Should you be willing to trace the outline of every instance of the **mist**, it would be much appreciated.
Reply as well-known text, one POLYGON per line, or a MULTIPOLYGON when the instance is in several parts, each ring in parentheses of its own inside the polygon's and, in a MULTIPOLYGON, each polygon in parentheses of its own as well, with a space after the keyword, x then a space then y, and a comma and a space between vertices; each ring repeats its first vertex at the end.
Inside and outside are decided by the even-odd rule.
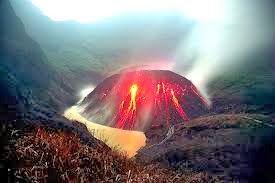
POLYGON ((236 69, 240 66, 252 64, 247 57, 250 55, 266 48, 273 44, 274 36, 274 14, 272 15, 272 7, 268 1, 262 2, 256 2, 252 3, 247 1, 227 1, 229 5, 227 11, 223 12, 224 19, 213 22, 198 22, 187 35, 187 39, 184 39, 175 54, 174 59, 176 63, 174 69, 176 72, 180 73, 189 79, 199 88, 206 98, 210 99, 212 97, 207 95, 207 87, 210 82, 218 77, 225 72, 236 69))
MULTIPOLYGON (((136 22, 126 23, 127 31, 123 26, 116 30, 116 28, 100 39, 104 42, 100 42, 98 46, 108 45, 111 49, 107 51, 112 55, 123 55, 116 59, 115 56, 109 60, 104 62, 110 63, 104 65, 105 75, 109 75, 126 70, 137 69, 166 69, 174 71, 190 79, 198 88, 210 104, 211 97, 208 93, 208 84, 225 72, 233 70, 246 64, 252 64, 248 57, 267 48, 271 47, 275 38, 274 8, 274 4, 271 0, 257 1, 252 1, 224 0, 220 1, 214 0, 202 1, 179 1, 175 0, 170 2, 162 1, 153 1, 149 3, 146 1, 142 1, 127 3, 120 1, 113 7, 108 8, 103 4, 96 1, 73 1, 64 7, 65 2, 60 1, 57 5, 55 1, 46 2, 35 0, 32 2, 47 16, 56 21, 74 21, 93 26, 99 26, 101 21, 104 24, 112 24, 113 17, 131 17, 132 15, 149 18, 159 16, 158 22, 151 22, 152 26, 146 26, 142 24, 142 28, 135 30, 130 30, 136 22), (163 18, 168 16, 172 16, 171 20, 175 20, 170 24, 164 24, 171 19, 163 18), (168 34, 170 40, 163 40, 165 34, 168 34), (92 11, 92 9, 100 9, 103 11, 92 11), (119 37, 120 34, 124 35, 125 32, 126 37, 119 37), (115 49, 109 45, 116 45, 115 49)), ((143 19, 137 19, 136 25, 143 21, 143 19)), ((95 33, 95 38, 99 33, 95 33)))

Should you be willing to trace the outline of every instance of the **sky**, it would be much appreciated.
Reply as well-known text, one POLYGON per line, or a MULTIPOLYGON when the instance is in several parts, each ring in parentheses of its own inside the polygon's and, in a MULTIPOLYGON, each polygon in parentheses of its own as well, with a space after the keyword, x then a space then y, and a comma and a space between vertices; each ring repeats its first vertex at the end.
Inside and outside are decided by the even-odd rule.
POLYGON ((210 0, 206 1, 194 0, 149 0, 151 1, 145 0, 132 1, 126 0, 115 0, 113 1, 107 0, 48 0, 32 0, 33 4, 40 8, 44 14, 48 16, 54 20, 60 21, 65 20, 73 20, 84 23, 89 23, 99 21, 113 16, 117 16, 122 14, 136 12, 168 11, 176 11, 190 18, 202 21, 224 21, 225 16, 226 12, 229 8, 230 4, 228 1, 222 0, 210 0))
POLYGON ((167 63, 170 69, 179 73, 191 80, 200 90, 206 98, 211 98, 207 93, 207 87, 208 83, 226 71, 238 67, 247 56, 273 43, 275 32, 275 17, 273 11, 274 7, 270 0, 178 0, 140 0, 136 1, 122 0, 69 0, 32 0, 32 3, 40 9, 43 14, 56 21, 60 21, 73 20, 83 24, 92 24, 103 20, 109 18, 129 13, 160 12, 168 12, 166 11, 176 12, 182 15, 183 19, 188 19, 196 23, 191 30, 183 36, 184 38, 174 51, 173 55, 167 63), (184 65, 192 65, 187 70, 184 65))

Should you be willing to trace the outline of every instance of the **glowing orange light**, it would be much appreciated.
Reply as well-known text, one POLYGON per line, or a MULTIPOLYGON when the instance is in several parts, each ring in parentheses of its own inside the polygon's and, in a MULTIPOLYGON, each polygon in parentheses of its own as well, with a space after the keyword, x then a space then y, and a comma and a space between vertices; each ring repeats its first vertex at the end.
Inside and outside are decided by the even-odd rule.
POLYGON ((174 92, 175 91, 171 90, 171 94, 174 98, 175 97, 174 92))
POLYGON ((128 109, 128 111, 132 110, 132 113, 135 109, 136 111, 136 94, 137 96, 138 86, 135 84, 133 84, 130 89, 131 97, 130 105, 128 109))
MULTIPOLYGON (((139 108, 147 102, 149 101, 154 102, 154 115, 157 119, 160 115, 166 118, 166 125, 170 126, 171 117, 174 113, 173 111, 175 110, 183 121, 189 121, 189 116, 187 112, 191 107, 193 111, 194 110, 199 110, 199 108, 189 101, 185 96, 190 91, 200 99, 202 103, 206 103, 204 99, 199 93, 197 89, 191 84, 189 91, 187 87, 181 87, 174 85, 169 82, 165 81, 161 81, 152 87, 156 88, 152 90, 145 84, 139 85, 134 83, 123 89, 122 93, 125 93, 123 100, 121 100, 118 110, 118 112, 112 120, 116 120, 116 128, 125 128, 134 129, 136 122, 137 124, 138 113, 137 108, 139 108), (146 102, 144 99, 147 94, 153 99, 148 97, 146 102)), ((153 120, 152 123, 157 122, 153 120)))
POLYGON ((166 125, 169 126, 170 125, 169 122, 170 114, 169 113, 168 102, 168 98, 167 98, 165 85, 162 81, 162 88, 165 100, 165 105, 166 119, 166 125))
POLYGON ((120 105, 119 112, 121 116, 121 117, 117 124, 117 128, 118 126, 119 128, 124 126, 127 119, 131 121, 132 122, 131 126, 133 129, 136 116, 136 98, 138 90, 138 86, 135 84, 133 84, 130 88, 129 92, 130 92, 131 97, 129 105, 127 111, 123 111, 124 105, 125 102, 123 100, 120 105))
POLYGON ((180 105, 178 100, 175 95, 173 90, 171 90, 172 99, 177 111, 178 111, 179 115, 185 120, 188 121, 188 118, 185 112, 180 105))
POLYGON ((157 87, 157 94, 159 94, 160 88, 160 84, 158 84, 157 87))

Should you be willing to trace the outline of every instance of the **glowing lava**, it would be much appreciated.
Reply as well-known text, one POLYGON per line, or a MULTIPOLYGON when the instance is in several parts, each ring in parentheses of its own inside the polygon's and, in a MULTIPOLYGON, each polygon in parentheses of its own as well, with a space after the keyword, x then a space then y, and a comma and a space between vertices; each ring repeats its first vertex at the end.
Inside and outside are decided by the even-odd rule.
POLYGON ((120 118, 117 124, 116 125, 117 128, 122 128, 127 120, 131 121, 131 125, 132 129, 134 127, 134 123, 136 116, 136 99, 138 88, 139 87, 135 84, 133 84, 130 88, 130 102, 129 106, 127 110, 124 110, 124 106, 125 100, 122 101, 120 105, 120 107, 118 113, 120 116, 120 118))
POLYGON ((178 111, 179 114, 184 121, 188 121, 189 120, 185 112, 180 105, 178 100, 175 95, 173 90, 171 90, 172 99, 177 111, 178 111))
POLYGON ((79 107, 82 108, 81 113, 84 116, 88 119, 94 121, 98 121, 102 124, 118 128, 127 129, 141 130, 143 131, 153 125, 168 125, 181 122, 185 122, 195 117, 206 113, 207 109, 205 101, 193 84, 188 80, 181 76, 169 71, 154 71, 140 71, 130 72, 118 75, 111 76, 104 81, 91 93, 86 97, 79 107))
MULTIPOLYGON (((156 86, 156 92, 154 98, 155 103, 154 101, 155 106, 152 107, 156 108, 155 112, 155 115, 159 114, 156 112, 160 112, 161 108, 161 101, 163 97, 160 93, 161 89, 161 85, 162 87, 162 93, 164 97, 165 103, 166 121, 166 125, 169 126, 169 115, 170 117, 169 108, 169 104, 170 100, 172 101, 174 105, 176 110, 182 119, 184 121, 188 121, 189 119, 186 113, 182 107, 181 106, 173 90, 173 85, 170 85, 171 88, 165 86, 164 82, 160 83, 162 84, 158 83, 156 86)), ((137 109, 136 105, 137 101, 137 94, 138 88, 137 84, 132 84, 129 91, 130 99, 129 105, 128 108, 125 108, 124 103, 125 105, 125 101, 127 101, 128 95, 120 104, 120 106, 118 111, 119 119, 116 125, 117 128, 122 128, 125 126, 125 122, 128 121, 130 122, 131 129, 135 128, 134 127, 137 114, 137 109)))
POLYGON ((136 97, 138 88, 136 84, 134 84, 133 86, 132 84, 130 91, 131 95, 131 99, 129 109, 130 111, 131 109, 133 114, 133 111, 136 111, 136 97))

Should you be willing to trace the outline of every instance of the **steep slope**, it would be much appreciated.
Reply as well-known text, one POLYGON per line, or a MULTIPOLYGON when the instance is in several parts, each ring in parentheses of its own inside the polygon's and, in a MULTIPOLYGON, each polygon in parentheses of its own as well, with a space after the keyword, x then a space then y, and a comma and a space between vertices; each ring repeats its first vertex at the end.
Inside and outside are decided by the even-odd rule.
MULTIPOLYGON (((29 37, 25 31, 24 26, 20 20, 15 14, 8 0, 0 0, 0 65, 0 152, 0 166, 5 171, 9 168, 14 170, 23 164, 15 162, 13 158, 3 162, 3 159, 10 158, 7 154, 9 150, 13 157, 16 153, 13 148, 8 147, 25 134, 34 133, 34 130, 38 128, 50 131, 62 130, 64 132, 71 132, 76 134, 80 137, 82 142, 93 147, 93 148, 99 144, 103 147, 108 148, 103 142, 99 141, 92 136, 84 125, 66 120, 59 114, 59 110, 63 111, 64 107, 71 105, 75 102, 72 93, 72 89, 65 83, 63 78, 54 68, 49 65, 46 57, 38 44, 29 37)), ((32 143, 32 141, 27 142, 32 143)))
POLYGON ((0 0, 0 22, 1 26, 0 33, 0 57, 1 61, 0 66, 0 73, 1 77, 0 81, 1 89, 1 112, 10 111, 20 111, 25 113, 29 112, 33 112, 33 114, 39 114, 43 107, 46 108, 50 108, 58 110, 71 103, 74 101, 74 96, 68 93, 73 90, 63 81, 63 77, 60 75, 49 65, 46 57, 38 44, 29 37, 25 31, 24 26, 20 20, 15 14, 8 0, 0 0))

